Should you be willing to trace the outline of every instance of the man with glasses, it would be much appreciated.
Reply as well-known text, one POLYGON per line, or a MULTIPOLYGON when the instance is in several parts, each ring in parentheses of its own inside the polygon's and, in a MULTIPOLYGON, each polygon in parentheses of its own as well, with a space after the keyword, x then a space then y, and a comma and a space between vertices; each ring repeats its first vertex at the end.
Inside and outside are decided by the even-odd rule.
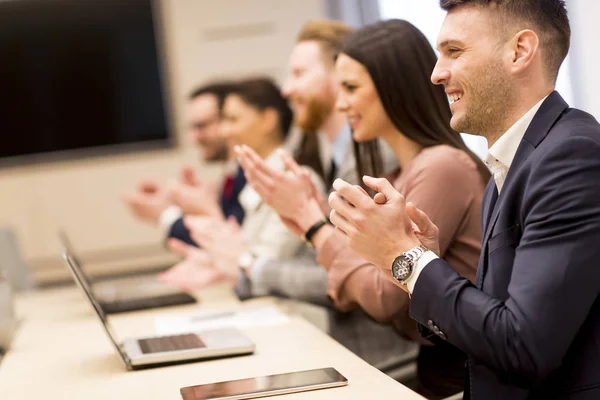
POLYGON ((191 167, 187 166, 182 167, 180 180, 168 187, 153 180, 144 180, 139 184, 136 192, 124 196, 124 200, 139 219, 158 225, 164 231, 166 238, 176 238, 190 244, 195 244, 183 222, 183 214, 222 215, 226 218, 232 215, 240 224, 244 216, 243 210, 238 201, 238 196, 246 183, 244 175, 235 161, 229 159, 229 150, 226 142, 219 134, 219 126, 224 99, 231 90, 232 84, 223 82, 206 85, 198 88, 190 96, 190 121, 189 132, 193 140, 200 148, 202 158, 208 162, 226 162, 224 181, 220 192, 208 184, 201 182, 191 167))

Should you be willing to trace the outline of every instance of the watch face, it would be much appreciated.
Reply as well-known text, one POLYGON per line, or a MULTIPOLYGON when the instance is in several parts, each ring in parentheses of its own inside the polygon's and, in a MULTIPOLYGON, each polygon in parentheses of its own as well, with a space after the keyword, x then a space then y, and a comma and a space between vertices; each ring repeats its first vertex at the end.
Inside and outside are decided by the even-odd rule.
POLYGON ((394 278, 400 281, 406 280, 410 275, 412 271, 413 267, 413 263, 410 259, 403 255, 401 255, 394 260, 392 267, 392 274, 394 278))

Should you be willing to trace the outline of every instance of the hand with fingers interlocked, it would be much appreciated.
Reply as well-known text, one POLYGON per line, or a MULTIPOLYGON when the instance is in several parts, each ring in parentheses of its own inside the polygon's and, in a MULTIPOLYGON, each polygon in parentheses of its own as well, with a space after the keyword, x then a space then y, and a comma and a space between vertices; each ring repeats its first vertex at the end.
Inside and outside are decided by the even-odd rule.
POLYGON ((394 259, 402 253, 418 245, 422 245, 430 249, 439 255, 439 230, 429 219, 425 213, 418 209, 411 203, 406 203, 405 198, 384 178, 374 178, 365 176, 363 180, 365 184, 376 192, 373 199, 359 186, 350 184, 340 179, 336 180, 333 185, 335 190, 329 197, 329 204, 332 209, 330 216, 331 221, 346 237, 349 245, 356 253, 382 270, 390 270, 394 259))

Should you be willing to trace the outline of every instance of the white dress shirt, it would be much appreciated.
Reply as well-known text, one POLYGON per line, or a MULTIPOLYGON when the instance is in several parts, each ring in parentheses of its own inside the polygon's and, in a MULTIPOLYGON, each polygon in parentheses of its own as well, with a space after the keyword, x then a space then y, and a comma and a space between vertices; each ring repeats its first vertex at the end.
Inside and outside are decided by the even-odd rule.
POLYGON ((497 187, 498 193, 500 193, 505 180, 520 143, 521 142, 528 127, 547 96, 546 96, 535 105, 501 136, 489 149, 483 161, 490 168, 497 187))
MULTIPOLYGON (((505 181, 505 180, 520 143, 524 137, 525 133, 546 97, 546 96, 535 105, 514 124, 489 148, 488 152, 483 161, 490 168, 497 187, 499 194, 505 181)), ((439 257, 429 250, 421 256, 417 261, 413 275, 406 280, 406 284, 409 291, 412 295, 418 277, 425 267, 432 261, 439 257)))
POLYGON ((342 128, 337 135, 335 139, 331 144, 331 157, 333 162, 338 170, 341 167, 347 156, 348 151, 352 151, 351 149, 352 137, 352 133, 348 124, 344 124, 342 128))

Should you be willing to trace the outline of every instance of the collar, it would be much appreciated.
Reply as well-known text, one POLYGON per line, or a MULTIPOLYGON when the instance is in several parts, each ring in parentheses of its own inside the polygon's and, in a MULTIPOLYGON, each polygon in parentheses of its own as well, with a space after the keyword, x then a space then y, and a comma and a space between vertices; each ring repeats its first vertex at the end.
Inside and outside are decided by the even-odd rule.
POLYGON ((544 101, 549 96, 546 96, 537 103, 516 122, 489 148, 488 152, 483 161, 489 166, 493 168, 499 164, 508 170, 512 163, 520 143, 524 136, 535 115, 538 111, 544 101))
POLYGON ((351 148, 350 144, 352 140, 352 133, 349 125, 344 124, 336 136, 334 140, 331 145, 331 153, 332 159, 338 169, 342 165, 350 148, 351 148))
MULTIPOLYGON (((262 199, 258 193, 249 185, 245 185, 244 189, 240 193, 238 200, 246 213, 246 217, 250 213, 256 210, 263 203, 262 199)), ((286 169, 280 157, 279 153, 280 147, 268 155, 264 160, 266 164, 277 170, 282 171, 286 169)))
POLYGON ((232 176, 237 174, 239 164, 238 163, 236 158, 233 158, 228 160, 224 162, 223 170, 225 175, 232 175, 232 176))

